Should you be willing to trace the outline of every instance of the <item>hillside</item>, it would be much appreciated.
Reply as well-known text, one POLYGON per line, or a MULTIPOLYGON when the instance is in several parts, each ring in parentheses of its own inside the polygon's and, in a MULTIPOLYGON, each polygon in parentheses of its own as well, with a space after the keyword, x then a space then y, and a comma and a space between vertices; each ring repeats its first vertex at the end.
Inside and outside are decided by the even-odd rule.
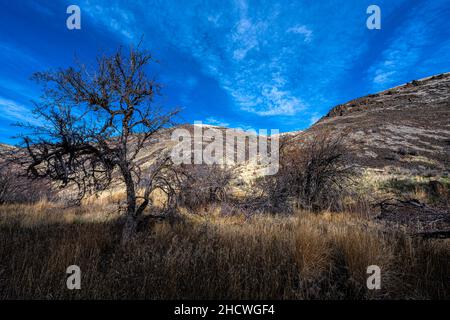
POLYGON ((329 130, 335 135, 343 135, 345 140, 353 147, 354 162, 366 168, 375 168, 412 174, 439 175, 449 175, 450 139, 450 73, 439 75, 419 80, 375 94, 369 95, 332 108, 328 114, 321 119, 304 133, 296 136, 296 139, 325 130, 329 130))
MULTIPOLYGON (((343 135, 344 139, 352 148, 352 152, 355 163, 365 168, 373 168, 413 174, 440 175, 448 176, 450 168, 449 164, 450 152, 450 73, 446 73, 415 81, 378 93, 356 99, 335 107, 307 130, 284 133, 279 136, 289 141, 300 141, 305 138, 323 131, 329 131, 334 135, 343 135)), ((158 146, 165 145, 170 146, 174 144, 169 142, 171 130, 163 132, 158 138, 151 140, 148 146, 140 155, 142 162, 147 162, 156 141, 158 146)), ((210 129, 223 131, 227 128, 206 126, 202 129, 210 129)), ((181 127, 186 129, 192 133, 193 129, 192 125, 185 125, 181 127)), ((10 146, 0 144, 0 150, 10 150, 10 146)))
POLYGON ((289 139, 300 142, 328 130, 333 135, 339 135, 350 148, 350 157, 352 164, 359 167, 363 173, 363 181, 360 186, 371 199, 372 204, 379 203, 376 212, 377 217, 386 223, 407 226, 407 228, 425 230, 445 230, 450 228, 450 179, 450 72, 418 80, 378 93, 359 98, 333 108, 309 129, 289 139))
MULTIPOLYGON (((351 148, 351 157, 354 164, 377 176, 378 180, 407 177, 423 177, 448 180, 450 169, 450 72, 418 80, 378 93, 359 98, 333 108, 315 124, 305 131, 297 131, 280 134, 280 138, 290 142, 298 142, 324 131, 329 131, 333 135, 341 135, 351 148)), ((165 130, 151 140, 139 154, 138 161, 144 169, 152 163, 155 151, 161 148, 169 149, 176 144, 170 140, 172 130, 165 130)), ((249 181, 261 174, 261 167, 251 160, 237 168, 238 181, 249 181)), ((222 132, 224 137, 226 128, 204 125, 203 130, 211 129, 222 132)), ((182 125, 177 128, 183 128, 193 134, 193 125, 182 125)), ((10 150, 8 146, 0 144, 0 150, 10 150)), ((204 141, 205 146, 211 141, 204 141)), ((242 132, 242 137, 247 134, 242 132)))

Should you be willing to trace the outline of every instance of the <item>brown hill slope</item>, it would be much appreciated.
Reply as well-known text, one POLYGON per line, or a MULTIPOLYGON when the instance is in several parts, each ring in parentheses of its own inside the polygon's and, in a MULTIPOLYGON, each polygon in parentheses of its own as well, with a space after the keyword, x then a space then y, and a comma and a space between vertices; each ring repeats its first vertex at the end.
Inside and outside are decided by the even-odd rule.
POLYGON ((448 175, 449 171, 450 147, 450 73, 439 75, 419 80, 375 94, 360 98, 335 107, 325 116, 303 133, 296 135, 297 140, 324 130, 328 130, 337 135, 344 135, 344 140, 354 148, 353 155, 355 163, 367 168, 392 169, 405 173, 431 175, 448 175))

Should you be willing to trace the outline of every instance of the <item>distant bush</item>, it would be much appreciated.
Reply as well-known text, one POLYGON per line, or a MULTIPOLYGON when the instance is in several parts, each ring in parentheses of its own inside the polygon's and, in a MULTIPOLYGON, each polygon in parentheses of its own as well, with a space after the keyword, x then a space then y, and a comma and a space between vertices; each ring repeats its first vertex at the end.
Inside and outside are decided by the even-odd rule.
POLYGON ((224 168, 218 165, 192 165, 183 167, 184 177, 185 177, 181 183, 182 185, 179 189, 177 197, 177 204, 193 209, 213 203, 218 202, 223 202, 228 199, 230 184, 234 177, 234 175, 231 169, 224 168))
POLYGON ((40 200, 41 199, 50 197, 52 193, 50 187, 43 181, 36 181, 20 176, 13 170, 6 166, 0 167, 0 204, 21 203, 32 203, 40 200))
POLYGON ((348 158, 348 151, 341 138, 333 136, 325 132, 293 145, 284 147, 280 155, 280 170, 275 176, 262 178, 259 185, 265 192, 269 206, 273 208, 286 207, 286 203, 292 202, 296 207, 313 211, 330 210, 342 210, 342 199, 351 193, 351 189, 356 173, 348 158))

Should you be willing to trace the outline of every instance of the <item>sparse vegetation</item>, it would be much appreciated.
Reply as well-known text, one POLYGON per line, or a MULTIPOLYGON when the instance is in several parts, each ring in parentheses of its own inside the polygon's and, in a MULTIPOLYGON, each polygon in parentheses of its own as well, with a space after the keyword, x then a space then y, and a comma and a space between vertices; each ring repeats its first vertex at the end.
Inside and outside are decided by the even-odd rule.
POLYGON ((410 114, 423 112, 422 106, 434 103, 428 94, 417 94, 416 90, 426 85, 442 93, 448 91, 448 74, 442 83, 434 78, 359 99, 336 107, 306 132, 285 136, 280 153, 280 169, 276 175, 257 178, 256 162, 230 168, 217 165, 174 165, 169 155, 167 136, 177 110, 164 111, 154 105, 160 86, 147 76, 144 69, 152 59, 149 53, 132 49, 127 57, 120 50, 111 56, 102 56, 91 73, 83 64, 63 70, 35 74, 34 78, 44 85, 43 99, 35 106, 42 125, 24 125, 30 135, 24 136, 22 148, 2 146, 8 152, 0 156, 0 299, 327 299, 450 299, 450 183, 448 177, 448 106, 437 100, 435 111, 429 117, 405 123, 403 111, 398 112, 398 106, 411 105, 410 114), (82 271, 82 290, 69 291, 66 287, 66 267, 76 264, 82 271), (375 264, 382 269, 382 290, 367 290, 367 268, 375 264), (446 122, 439 130, 428 124, 446 122), (75 197, 77 206, 68 206, 75 197))
POLYGON ((121 243, 115 220, 117 216, 108 216, 100 205, 63 210, 47 201, 32 205, 7 205, 0 208, 0 299, 30 298, 35 299, 125 299, 132 298, 163 299, 373 299, 423 298, 450 299, 450 253, 448 240, 430 242, 412 238, 401 232, 388 232, 376 223, 345 213, 338 215, 325 212, 317 215, 299 211, 292 217, 260 215, 249 218, 244 215, 220 216, 211 209, 207 215, 184 213, 181 220, 151 223, 128 244, 121 243), (65 284, 65 269, 72 264, 78 264, 82 271, 82 290, 67 290, 65 284), (366 288, 366 267, 373 263, 382 267, 382 290, 370 291, 366 288))
POLYGON ((442 178, 438 179, 421 177, 419 178, 415 178, 392 178, 382 183, 380 187, 384 190, 393 194, 398 197, 404 197, 418 199, 425 202, 433 204, 450 204, 450 182, 446 179, 442 178))
POLYGON ((33 203, 38 201, 43 198, 51 198, 54 193, 47 181, 36 181, 19 175, 18 171, 12 169, 5 164, 0 166, 0 205, 15 203, 33 203))
POLYGON ((325 210, 343 211, 343 200, 352 193, 355 180, 357 176, 357 172, 348 159, 348 151, 341 137, 335 137, 329 131, 318 135, 309 137, 304 141, 292 143, 285 146, 280 156, 280 170, 276 175, 262 178, 259 186, 264 190, 271 207, 276 208, 284 207, 289 203, 298 208, 318 212, 325 210))

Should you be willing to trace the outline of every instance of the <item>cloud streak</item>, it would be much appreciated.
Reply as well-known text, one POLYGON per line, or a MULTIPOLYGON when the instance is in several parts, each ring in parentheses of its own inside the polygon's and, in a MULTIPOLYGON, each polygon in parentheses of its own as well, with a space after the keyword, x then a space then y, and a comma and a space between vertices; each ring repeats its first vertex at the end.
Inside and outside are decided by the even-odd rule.
POLYGON ((10 120, 14 122, 21 122, 28 123, 34 125, 38 125, 42 123, 39 120, 35 118, 29 108, 15 101, 1 97, 0 98, 0 117, 10 120))
MULTIPOLYGON (((445 47, 450 48, 450 41, 445 41, 439 42, 438 51, 430 51, 430 47, 434 47, 437 39, 443 36, 438 33, 443 31, 441 26, 444 19, 447 20, 442 5, 439 1, 433 1, 413 8, 399 24, 396 31, 389 40, 387 46, 382 52, 381 57, 368 69, 368 76, 374 91, 379 91, 405 82, 405 79, 412 80, 409 78, 414 77, 415 70, 422 69, 426 75, 431 75, 433 72, 426 74, 426 69, 421 67, 425 64, 443 64, 442 61, 450 59, 450 52, 443 53, 441 49, 445 47), (427 12, 426 16, 422 12, 427 12)), ((450 6, 446 9, 450 14, 450 6)), ((441 70, 441 72, 449 70, 441 70)))
MULTIPOLYGON (((129 20, 139 24, 144 20, 142 27, 146 30, 156 30, 173 46, 193 56, 199 63, 204 73, 214 78, 233 100, 239 110, 262 117, 277 116, 293 116, 304 110, 304 92, 292 80, 292 63, 296 62, 299 53, 312 41, 313 31, 304 25, 296 23, 299 19, 290 18, 290 26, 286 23, 280 24, 282 11, 287 11, 278 5, 265 4, 261 13, 242 0, 234 2, 234 5, 224 4, 203 5, 201 14, 197 2, 182 7, 183 15, 174 17, 174 13, 181 9, 168 5, 155 8, 159 15, 153 16, 151 11, 146 15, 153 17, 151 21, 131 15, 129 9, 123 9, 122 14, 115 3, 107 10, 95 7, 88 10, 89 14, 102 14, 102 23, 112 31, 118 31, 118 26, 110 24, 121 15, 128 16, 119 28, 129 34, 129 20), (286 42, 285 34, 291 34, 294 38, 286 42)), ((134 34, 126 38, 137 38, 134 34)), ((145 12, 141 9, 133 12, 145 12)), ((138 8, 143 3, 137 3, 138 8)))
POLYGON ((292 27, 287 30, 288 33, 292 33, 302 35, 304 38, 304 42, 309 43, 312 41, 313 35, 313 31, 311 30, 306 26, 302 25, 297 25, 299 26, 292 27))

